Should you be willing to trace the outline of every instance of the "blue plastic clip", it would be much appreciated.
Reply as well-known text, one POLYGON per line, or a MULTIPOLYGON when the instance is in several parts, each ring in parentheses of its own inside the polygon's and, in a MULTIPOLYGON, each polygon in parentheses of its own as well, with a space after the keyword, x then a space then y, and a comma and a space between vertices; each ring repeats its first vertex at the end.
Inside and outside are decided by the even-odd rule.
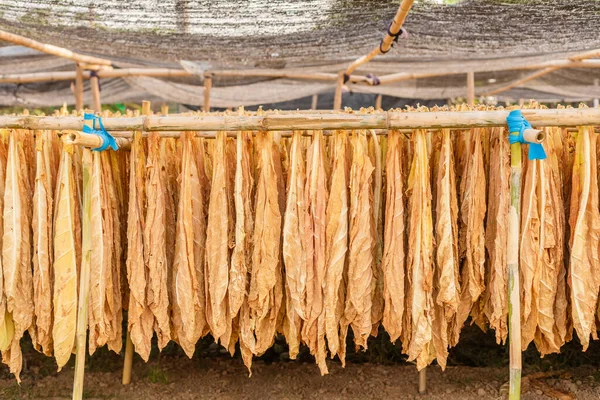
POLYGON ((109 147, 116 151, 118 150, 118 146, 114 137, 107 132, 103 125, 101 117, 99 117, 93 114, 84 113, 84 120, 92 121, 92 127, 85 125, 83 127, 83 132, 89 134, 94 134, 101 137, 103 141, 102 147, 91 149, 94 151, 104 151, 109 147), (95 125, 98 124, 98 127, 95 125))
POLYGON ((525 140, 523 134, 526 129, 532 129, 532 127, 528 121, 523 117, 521 110, 512 110, 506 119, 508 125, 509 135, 509 140, 510 144, 518 143, 529 144, 528 158, 531 160, 539 159, 540 160, 546 159, 546 154, 542 145, 538 143, 529 142, 525 140), (514 133, 518 133, 518 135, 512 134, 514 133))

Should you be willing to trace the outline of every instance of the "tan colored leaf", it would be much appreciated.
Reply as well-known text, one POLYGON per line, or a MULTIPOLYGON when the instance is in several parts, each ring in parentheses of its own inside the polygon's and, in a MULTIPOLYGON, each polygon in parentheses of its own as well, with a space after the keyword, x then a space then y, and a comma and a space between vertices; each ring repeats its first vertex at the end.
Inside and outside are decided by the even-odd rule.
POLYGON ((69 145, 63 145, 56 189, 56 205, 54 219, 54 230, 53 245, 54 249, 53 270, 53 281, 54 285, 53 296, 53 338, 54 354, 59 370, 68 362, 75 343, 77 308, 77 295, 78 283, 75 228, 75 186, 72 155, 73 147, 69 145))

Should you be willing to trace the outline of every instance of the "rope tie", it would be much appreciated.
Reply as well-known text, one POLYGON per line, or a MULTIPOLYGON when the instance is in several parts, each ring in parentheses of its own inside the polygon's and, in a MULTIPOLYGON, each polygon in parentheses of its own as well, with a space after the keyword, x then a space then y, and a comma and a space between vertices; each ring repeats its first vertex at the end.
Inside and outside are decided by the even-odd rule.
POLYGON ((92 149, 94 151, 103 151, 110 147, 114 150, 118 150, 118 146, 114 137, 107 132, 102 122, 102 118, 92 114, 84 113, 84 121, 92 121, 92 127, 84 124, 82 131, 87 134, 91 134, 99 136, 102 140, 102 146, 92 149))
POLYGON ((524 138, 524 132, 528 129, 532 129, 531 125, 524 117, 521 110, 514 110, 509 113, 506 119, 508 125, 509 137, 509 143, 512 144, 516 143, 529 144, 529 149, 528 156, 529 160, 541 160, 546 159, 547 156, 543 147, 540 143, 530 142, 524 138))

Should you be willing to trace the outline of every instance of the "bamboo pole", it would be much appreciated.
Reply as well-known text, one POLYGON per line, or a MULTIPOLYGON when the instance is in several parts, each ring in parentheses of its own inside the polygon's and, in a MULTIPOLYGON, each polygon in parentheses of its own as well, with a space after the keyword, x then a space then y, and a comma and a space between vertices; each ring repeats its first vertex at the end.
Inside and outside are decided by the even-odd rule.
POLYGON ((313 94, 312 97, 311 106, 311 110, 316 110, 318 105, 318 94, 313 94))
POLYGON ((475 87, 474 72, 472 71, 468 71, 470 72, 467 72, 467 104, 471 106, 475 105, 474 104, 475 98, 475 87))
POLYGON ((344 74, 345 73, 342 72, 338 73, 338 74, 334 96, 333 110, 337 111, 341 110, 343 93, 344 78, 344 74))
POLYGON ((382 108, 382 94, 378 94, 376 98, 375 105, 375 109, 377 110, 381 110, 382 108))
MULTIPOLYGON (((131 383, 131 373, 132 369, 134 348, 129 329, 128 328, 126 338, 126 344, 124 362, 123 369, 122 384, 127 385, 131 383)), ((151 107, 151 102, 144 100, 142 103, 142 115, 148 116, 152 114, 151 107)))
POLYGON ((64 58, 70 59, 79 63, 95 65, 111 66, 111 61, 109 60, 97 57, 89 56, 73 52, 67 49, 52 45, 39 42, 20 35, 15 34, 0 30, 0 40, 31 48, 45 53, 64 58))
MULTIPOLYGON (((336 112, 338 113, 312 113, 308 112, 243 116, 225 115, 188 115, 166 116, 115 117, 103 118, 103 123, 107 131, 163 131, 167 132, 184 131, 236 131, 240 130, 263 131, 364 129, 426 129, 486 127, 505 126, 509 110, 497 110, 493 111, 469 111, 451 112, 447 111, 425 112, 405 112, 399 111, 377 112, 367 114, 336 112)), ((575 109, 522 109, 523 116, 535 127, 557 126, 566 127, 585 125, 600 125, 600 109, 590 108, 575 109)), ((72 130, 81 131, 84 121, 82 117, 22 116, 0 116, 0 128, 40 130, 72 130)))
POLYGON ((92 109, 93 109, 95 113, 97 113, 101 112, 100 90, 98 77, 94 76, 93 75, 90 79, 91 92, 92 96, 92 109))
MULTIPOLYGON (((520 400, 521 372, 522 367, 521 344, 520 297, 519 268, 519 236, 521 189, 522 161, 522 152, 520 143, 515 143, 511 145, 511 166, 510 185, 511 203, 509 211, 509 238, 507 258, 508 270, 509 339, 509 363, 510 367, 509 388, 509 400, 520 400)), ((519 134, 511 132, 510 134, 519 134)))
POLYGON ((368 62, 378 55, 386 52, 390 49, 395 37, 390 35, 389 32, 395 33, 400 31, 405 19, 413 4, 414 0, 403 0, 392 22, 388 31, 380 44, 365 56, 362 57, 356 60, 346 69, 345 74, 349 76, 360 66, 368 62))
MULTIPOLYGON (((92 134, 87 134, 82 132, 76 131, 69 131, 65 139, 69 143, 74 145, 78 145, 92 149, 101 147, 104 143, 103 139, 99 136, 92 134)), ((131 144, 131 139, 126 137, 114 137, 119 149, 125 150, 130 148, 131 144)))
POLYGON ((206 112, 210 112, 210 95, 212 87, 212 75, 209 73, 205 73, 204 76, 204 98, 203 111, 206 112))
POLYGON ((427 368, 423 368, 423 369, 419 371, 419 383, 418 390, 419 394, 423 395, 427 393, 426 384, 426 376, 427 368))
MULTIPOLYGON (((95 72, 101 78, 115 78, 135 76, 160 77, 186 77, 194 75, 184 70, 163 68, 124 68, 122 69, 101 69, 95 72)), ((57 81, 72 80, 76 78, 76 71, 52 71, 50 72, 44 72, 20 74, 0 74, 0 83, 30 83, 52 81, 57 81)), ((83 71, 83 77, 89 79, 91 75, 91 71, 83 71)))
POLYGON ((484 95, 493 95, 498 94, 535 79, 548 74, 555 71, 559 69, 559 67, 549 67, 544 69, 536 71, 514 81, 513 81, 506 85, 488 92, 484 95))
POLYGON ((600 49, 595 49, 580 53, 573 56, 569 57, 569 60, 576 61, 592 58, 596 58, 600 57, 600 49))
POLYGON ((78 111, 83 110, 83 98, 84 94, 83 79, 83 69, 77 63, 76 67, 75 84, 75 110, 78 111))
POLYGON ((86 352, 87 332, 88 318, 87 320, 89 292, 90 267, 91 249, 91 210, 90 206, 91 198, 91 193, 90 178, 92 173, 91 169, 91 150, 84 148, 82 151, 83 191, 82 246, 82 262, 80 270, 79 287, 76 342, 76 356, 73 395, 73 400, 81 400, 83 396, 83 390, 86 352))

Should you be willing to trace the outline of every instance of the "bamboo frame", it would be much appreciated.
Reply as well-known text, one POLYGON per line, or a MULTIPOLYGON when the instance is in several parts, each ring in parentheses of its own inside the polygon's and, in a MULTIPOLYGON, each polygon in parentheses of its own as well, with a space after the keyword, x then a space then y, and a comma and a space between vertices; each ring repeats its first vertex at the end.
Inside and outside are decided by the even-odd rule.
MULTIPOLYGON (((395 111, 367 113, 331 113, 305 112, 243 116, 225 115, 143 116, 137 117, 109 117, 103 119, 103 123, 108 132, 117 131, 236 131, 241 130, 264 131, 364 129, 424 129, 486 127, 505 126, 509 110, 498 110, 494 111, 460 111, 456 112, 442 111, 421 113, 395 111)), ((600 125, 600 109, 528 109, 522 110, 524 116, 534 127, 559 126, 600 125)), ((43 130, 70 130, 81 131, 84 123, 83 117, 23 116, 0 116, 0 128, 43 130)))
POLYGON ((389 51, 395 38, 388 33, 391 32, 399 32, 415 0, 403 0, 390 26, 388 31, 380 44, 369 53, 366 55, 354 61, 345 71, 345 75, 349 76, 360 66, 368 62, 378 55, 389 51))
POLYGON ((23 36, 0 30, 0 40, 31 48, 42 52, 64 58, 70 59, 79 63, 92 65, 111 66, 112 62, 109 60, 97 57, 84 55, 82 54, 76 53, 64 48, 36 41, 23 36))

